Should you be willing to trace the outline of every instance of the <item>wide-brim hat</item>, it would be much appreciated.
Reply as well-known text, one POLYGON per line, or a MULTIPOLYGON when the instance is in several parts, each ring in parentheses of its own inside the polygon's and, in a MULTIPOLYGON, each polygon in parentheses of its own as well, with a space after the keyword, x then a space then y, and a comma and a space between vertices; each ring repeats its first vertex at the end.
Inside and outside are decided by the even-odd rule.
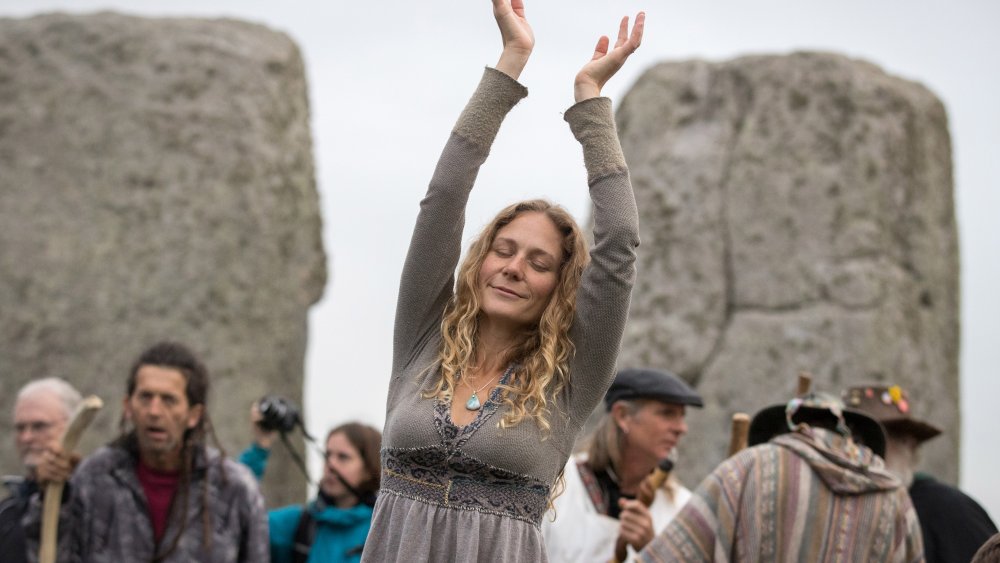
POLYGON ((772 405, 763 409, 756 414, 751 421, 748 434, 748 445, 752 446, 768 442, 774 437, 791 431, 789 420, 794 424, 806 418, 808 414, 829 414, 836 418, 841 431, 848 431, 853 438, 872 450, 877 455, 885 457, 886 436, 883 428, 878 421, 863 412, 845 407, 839 399, 825 393, 810 393, 802 397, 796 397, 787 403, 772 405))
POLYGON ((928 422, 912 417, 910 411, 910 404, 908 394, 898 385, 871 384, 851 387, 843 391, 842 398, 846 406, 863 412, 876 419, 889 431, 905 433, 914 436, 918 442, 923 442, 937 436, 943 432, 940 428, 928 422))
POLYGON ((669 372, 647 368, 630 368, 619 371, 605 396, 606 409, 610 410, 613 403, 620 400, 653 399, 661 402, 702 407, 703 401, 700 395, 679 377, 669 372))

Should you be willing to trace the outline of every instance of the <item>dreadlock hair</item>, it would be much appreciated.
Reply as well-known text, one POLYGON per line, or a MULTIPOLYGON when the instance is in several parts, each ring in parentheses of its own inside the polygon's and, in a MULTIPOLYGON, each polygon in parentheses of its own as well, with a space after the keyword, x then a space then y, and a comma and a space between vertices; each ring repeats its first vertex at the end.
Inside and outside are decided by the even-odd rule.
POLYGON ((544 432, 550 428, 548 417, 550 400, 564 390, 569 378, 569 363, 575 350, 569 334, 576 310, 576 296, 585 267, 589 260, 585 237, 573 217, 564 209, 545 200, 536 199, 513 204, 502 210, 483 230, 473 243, 458 273, 455 292, 445 310, 441 324, 442 344, 438 357, 440 376, 435 386, 424 394, 426 398, 435 397, 450 402, 461 374, 474 367, 481 309, 478 281, 480 269, 492 247, 498 231, 524 213, 535 212, 545 214, 562 235, 562 261, 559 267, 557 285, 537 325, 526 330, 519 343, 513 345, 502 360, 505 365, 517 364, 508 384, 499 386, 504 390, 503 401, 509 407, 500 424, 504 427, 512 427, 526 418, 532 418, 544 432))
MULTIPOLYGON (((210 385, 208 370, 189 348, 177 342, 161 341, 146 349, 132 365, 126 385, 126 397, 131 397, 136 389, 138 372, 142 366, 155 366, 178 370, 185 377, 185 393, 189 408, 199 405, 206 406, 210 385)), ((207 461, 206 438, 210 436, 214 446, 220 452, 216 460, 223 483, 228 482, 224 467, 225 453, 215 433, 207 408, 203 408, 201 417, 195 426, 185 431, 182 443, 178 490, 181 496, 179 502, 172 502, 168 520, 179 519, 180 527, 167 549, 156 554, 153 561, 162 561, 175 551, 187 525, 187 509, 189 501, 189 491, 196 457, 207 461)), ((208 479, 206 474, 202 479, 201 496, 203 523, 203 548, 210 553, 212 535, 211 512, 208 505, 208 479)), ((120 423, 121 435, 112 443, 138 456, 139 452, 138 439, 123 413, 120 423)))

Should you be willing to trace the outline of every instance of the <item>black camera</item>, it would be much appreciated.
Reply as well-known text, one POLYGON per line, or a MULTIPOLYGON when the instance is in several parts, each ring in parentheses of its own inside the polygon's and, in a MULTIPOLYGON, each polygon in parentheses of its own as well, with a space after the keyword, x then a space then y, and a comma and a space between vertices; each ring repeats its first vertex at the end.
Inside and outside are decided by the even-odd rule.
POLYGON ((301 424, 301 416, 299 408, 289 399, 276 395, 267 395, 258 401, 258 409, 262 418, 257 424, 264 430, 285 433, 293 431, 295 427, 301 424))

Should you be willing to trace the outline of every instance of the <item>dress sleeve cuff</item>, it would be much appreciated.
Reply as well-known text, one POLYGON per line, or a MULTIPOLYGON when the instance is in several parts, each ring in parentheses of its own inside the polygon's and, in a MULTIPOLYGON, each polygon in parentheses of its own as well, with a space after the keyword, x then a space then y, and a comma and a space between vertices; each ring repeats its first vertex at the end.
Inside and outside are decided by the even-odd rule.
POLYGON ((572 132, 583 148, 589 183, 593 183, 596 179, 612 173, 619 173, 627 167, 618 137, 613 114, 611 100, 606 97, 595 97, 579 102, 568 109, 563 116, 569 124, 572 132))
POLYGON ((478 145, 489 147, 492 143, 506 114, 522 99, 528 95, 527 89, 517 81, 500 71, 487 67, 475 92, 454 127, 454 133, 478 145))

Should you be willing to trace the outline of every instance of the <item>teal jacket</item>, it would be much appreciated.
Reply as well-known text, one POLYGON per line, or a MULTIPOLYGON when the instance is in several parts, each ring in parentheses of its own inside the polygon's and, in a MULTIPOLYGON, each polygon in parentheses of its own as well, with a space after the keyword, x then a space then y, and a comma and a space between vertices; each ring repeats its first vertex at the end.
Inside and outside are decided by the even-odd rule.
POLYGON ((262 478, 265 472, 270 451, 261 447, 255 443, 253 443, 240 454, 239 461, 250 469, 254 475, 258 480, 262 478))
MULTIPOLYGON (((313 500, 306 507, 311 513, 316 523, 315 535, 308 559, 309 563, 338 563, 359 562, 363 546, 369 531, 373 510, 369 505, 361 504, 345 510, 330 506, 321 507, 313 500)), ((291 505, 268 512, 271 559, 272 563, 292 563, 295 533, 303 512, 303 505, 291 505)), ((249 467, 258 478, 263 477, 270 452, 253 444, 240 455, 240 462, 249 467)))
MULTIPOLYGON (((360 562, 361 554, 370 527, 373 509, 363 503, 347 509, 328 506, 320 509, 314 501, 306 505, 316 522, 316 534, 307 560, 311 563, 321 563, 360 562)), ((303 512, 302 505, 293 505, 269 511, 270 546, 272 563, 290 563, 292 559, 295 532, 303 512)))

